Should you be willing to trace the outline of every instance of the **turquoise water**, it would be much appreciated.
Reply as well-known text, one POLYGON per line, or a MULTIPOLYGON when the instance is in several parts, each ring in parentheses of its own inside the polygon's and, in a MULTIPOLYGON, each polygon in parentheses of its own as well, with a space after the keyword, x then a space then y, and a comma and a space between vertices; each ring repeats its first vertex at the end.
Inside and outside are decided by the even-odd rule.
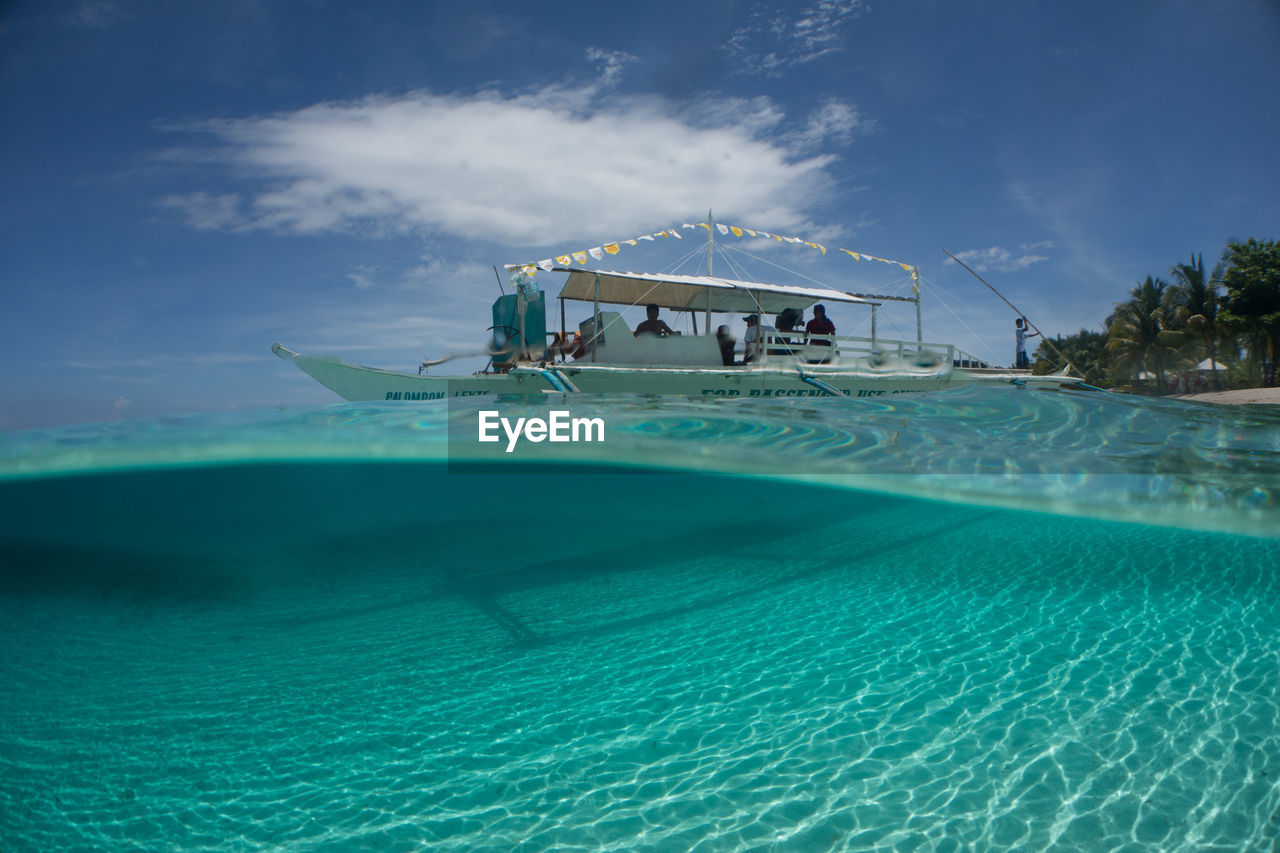
POLYGON ((511 415, 562 405, 609 420, 606 444, 556 450, 572 470, 516 457, 481 475, 455 465, 478 454, 447 424, 474 415, 474 407, 347 406, 130 422, 5 435, 0 450, 0 849, 708 850, 973 849, 1274 850, 1280 834, 1280 412, 1024 389, 973 389, 892 400, 719 405, 633 399, 497 403, 511 415))

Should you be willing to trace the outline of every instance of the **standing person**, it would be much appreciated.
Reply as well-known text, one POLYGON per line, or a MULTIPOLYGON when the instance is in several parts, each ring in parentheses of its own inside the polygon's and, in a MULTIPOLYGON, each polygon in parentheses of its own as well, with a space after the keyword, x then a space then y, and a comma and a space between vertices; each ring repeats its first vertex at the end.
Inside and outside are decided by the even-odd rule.
POLYGON ((1029 327, 1026 323, 1023 318, 1019 317, 1015 322, 1016 348, 1016 362, 1015 367, 1019 369, 1028 369, 1030 365, 1026 350, 1026 339, 1032 337, 1039 335, 1039 332, 1028 332, 1029 327))

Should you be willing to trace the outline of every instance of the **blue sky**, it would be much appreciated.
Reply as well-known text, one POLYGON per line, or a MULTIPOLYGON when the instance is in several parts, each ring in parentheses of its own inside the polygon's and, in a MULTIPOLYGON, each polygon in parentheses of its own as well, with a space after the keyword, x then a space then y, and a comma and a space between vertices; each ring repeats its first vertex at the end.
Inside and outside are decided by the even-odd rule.
MULTIPOLYGON (((337 399, 268 352, 271 342, 378 366, 413 370, 420 356, 470 350, 482 343, 497 285, 491 265, 539 259, 698 221, 711 208, 721 221, 918 264, 926 281, 925 333, 1005 364, 1011 359, 1013 314, 940 251, 960 253, 1050 335, 1098 325, 1135 282, 1201 251, 1210 265, 1230 237, 1279 238, 1280 6, 1273 2, 742 2, 652 3, 178 2, 10 2, 0 5, 0 212, 4 384, 0 429, 337 399)), ((724 238, 761 259, 747 273, 777 280, 773 262, 842 289, 902 290, 902 272, 832 252, 724 238)), ((659 271, 693 248, 697 238, 627 247, 605 267, 659 271)), ((911 335, 912 317, 904 312, 879 331, 911 335)))

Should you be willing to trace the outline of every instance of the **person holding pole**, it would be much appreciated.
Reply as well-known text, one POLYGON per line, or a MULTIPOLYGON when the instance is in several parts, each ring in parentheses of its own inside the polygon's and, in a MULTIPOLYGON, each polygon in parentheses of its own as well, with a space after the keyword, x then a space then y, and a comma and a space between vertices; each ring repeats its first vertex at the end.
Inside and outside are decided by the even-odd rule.
POLYGON ((1018 369, 1029 369, 1029 360, 1026 351, 1026 339, 1032 337, 1039 335, 1039 332, 1029 332, 1027 327, 1023 318, 1019 317, 1015 322, 1016 348, 1016 362, 1015 367, 1018 369))

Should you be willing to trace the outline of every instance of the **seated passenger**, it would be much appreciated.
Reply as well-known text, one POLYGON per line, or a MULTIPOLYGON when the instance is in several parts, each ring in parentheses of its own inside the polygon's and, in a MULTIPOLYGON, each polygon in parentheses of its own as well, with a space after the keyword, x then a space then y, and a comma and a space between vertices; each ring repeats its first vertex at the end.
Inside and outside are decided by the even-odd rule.
MULTIPOLYGON (((805 343, 810 346, 832 347, 832 341, 824 338, 814 338, 813 335, 835 335, 836 329, 831 320, 826 317, 824 305, 818 304, 813 306, 814 318, 805 325, 806 338, 805 343)), ((809 357, 810 363, 825 363, 830 361, 831 356, 827 355, 817 358, 809 357)))
POLYGON ((716 336, 724 366, 733 366, 735 362, 734 352, 735 340, 730 334, 728 325, 721 325, 717 330, 716 336))
POLYGON ((634 335, 638 336, 642 334, 654 334, 660 336, 665 336, 677 334, 663 320, 659 319, 659 307, 655 304, 649 304, 646 309, 647 319, 639 324, 635 330, 634 335))
POLYGON ((553 341, 548 345, 547 352, 547 359, 552 360, 566 357, 570 351, 569 338, 567 333, 553 332, 553 341))
MULTIPOLYGON (((777 316, 776 328, 779 333, 786 333, 793 332, 797 324, 802 318, 802 311, 794 308, 786 308, 777 316)), ((774 338, 774 346, 767 351, 769 355, 789 355, 793 353, 793 349, 788 345, 792 342, 790 337, 780 334, 774 338)))
POLYGON ((772 335, 775 331, 772 327, 759 325, 759 314, 751 314, 743 319, 748 325, 745 340, 744 364, 758 359, 761 353, 761 347, 766 337, 772 335))

